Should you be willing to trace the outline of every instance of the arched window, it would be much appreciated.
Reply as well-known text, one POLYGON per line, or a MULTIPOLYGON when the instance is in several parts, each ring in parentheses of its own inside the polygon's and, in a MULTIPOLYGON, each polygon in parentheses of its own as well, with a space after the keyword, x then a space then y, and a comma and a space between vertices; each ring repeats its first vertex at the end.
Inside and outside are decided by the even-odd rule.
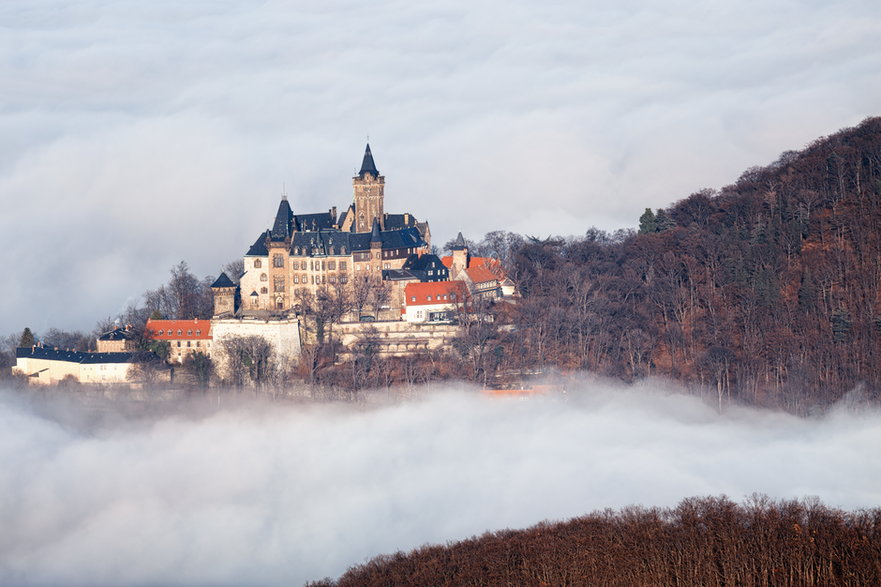
POLYGON ((262 266, 261 260, 260 259, 256 259, 253 263, 254 268, 261 268, 262 266))
POLYGON ((260 278, 261 281, 267 281, 268 279, 267 274, 265 273, 261 273, 260 278))
POLYGON ((267 287, 262 287, 260 292, 261 294, 265 294, 269 292, 268 291, 267 287))

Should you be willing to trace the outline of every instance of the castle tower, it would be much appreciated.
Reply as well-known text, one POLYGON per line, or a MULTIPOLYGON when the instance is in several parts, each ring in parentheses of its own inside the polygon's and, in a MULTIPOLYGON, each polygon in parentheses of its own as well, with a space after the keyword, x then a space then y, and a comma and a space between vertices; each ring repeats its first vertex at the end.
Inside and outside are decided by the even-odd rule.
POLYGON ((452 255, 452 260, 450 270, 450 279, 459 279, 459 273, 468 268, 469 252, 464 237, 460 231, 451 249, 452 255))
POLYGON ((214 316, 217 317, 234 315, 238 308, 238 288, 227 275, 224 271, 211 286, 214 299, 214 316))
POLYGON ((353 178, 355 217, 355 232, 363 233, 371 231, 374 220, 378 220, 382 229, 384 225, 384 176, 381 176, 376 168, 368 142, 359 174, 353 178))

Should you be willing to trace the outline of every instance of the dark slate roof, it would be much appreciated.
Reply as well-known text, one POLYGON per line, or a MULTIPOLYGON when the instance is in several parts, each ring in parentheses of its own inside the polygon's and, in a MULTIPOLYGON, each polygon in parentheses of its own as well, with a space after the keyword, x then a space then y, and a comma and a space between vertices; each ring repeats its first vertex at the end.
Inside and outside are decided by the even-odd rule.
POLYGON ((361 168, 359 172, 359 176, 362 180, 366 174, 369 173, 373 175, 373 177, 379 177, 379 173, 376 168, 372 154, 368 142, 362 162, 361 168))
POLYGON ((61 361, 85 364, 114 363, 127 363, 136 361, 136 353, 126 352, 112 352, 106 353, 71 351, 51 348, 32 347, 18 347, 16 350, 16 358, 30 358, 61 361))
POLYGON ((371 235, 370 243, 378 242, 382 242, 382 233, 379 221, 377 218, 374 218, 371 235))
POLYGON ((462 250, 467 248, 464 237, 460 231, 451 249, 452 250, 462 250))
POLYGON ((403 269, 408 269, 422 271, 432 269, 446 269, 441 260, 437 255, 429 254, 422 254, 421 256, 417 254, 411 254, 405 261, 403 265, 403 269))
POLYGON ((235 285, 225 272, 222 272, 218 278, 212 283, 211 288, 221 288, 236 287, 235 285))
POLYGON ((245 256, 268 256, 268 252, 265 241, 270 235, 270 231, 268 230, 260 234, 255 242, 249 249, 245 256))
POLYGON ((280 202, 274 222, 271 231, 271 237, 273 241, 283 241, 292 234, 293 214, 289 202, 284 196, 280 202))
POLYGON ((104 333, 99 336, 99 340, 106 341, 127 340, 131 340, 135 338, 135 334, 131 330, 127 330, 123 327, 120 327, 104 333))
POLYGON ((400 229, 409 227, 416 226, 417 222, 416 218, 411 214, 385 214, 384 221, 384 226, 386 230, 400 229))
POLYGON ((389 281, 400 281, 415 280, 422 281, 420 277, 405 269, 388 269, 386 270, 382 270, 382 279, 389 281))
POLYGON ((326 212, 311 214, 299 214, 295 216, 295 223, 297 230, 304 231, 313 231, 329 229, 333 228, 337 220, 332 213, 330 211, 326 212))
MULTIPOLYGON (((351 233, 333 229, 310 232, 295 232, 291 247, 291 254, 298 255, 320 256, 325 255, 348 255, 354 251, 365 251, 370 250, 374 233, 351 233), (305 251, 297 253, 298 249, 305 251)), ((416 227, 402 230, 380 231, 379 235, 383 249, 394 249, 424 246, 425 243, 416 227)))

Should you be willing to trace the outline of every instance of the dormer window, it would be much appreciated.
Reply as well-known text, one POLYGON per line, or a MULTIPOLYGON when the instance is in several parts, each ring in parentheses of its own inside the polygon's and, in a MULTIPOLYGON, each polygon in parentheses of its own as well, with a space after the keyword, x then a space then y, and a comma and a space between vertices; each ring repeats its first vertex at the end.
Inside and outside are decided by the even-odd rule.
POLYGON ((192 336, 193 332, 192 330, 188 330, 187 332, 187 336, 192 336))
POLYGON ((180 336, 182 336, 182 330, 180 329, 177 330, 177 335, 180 336))

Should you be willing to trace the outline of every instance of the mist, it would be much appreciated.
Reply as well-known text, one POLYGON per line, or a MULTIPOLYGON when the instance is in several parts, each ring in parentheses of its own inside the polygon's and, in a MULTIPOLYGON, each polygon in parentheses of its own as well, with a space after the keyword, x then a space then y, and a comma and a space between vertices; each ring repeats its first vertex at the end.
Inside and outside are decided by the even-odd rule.
POLYGON ((48 399, 11 392, 0 393, 0 526, 0 584, 296 584, 338 574, 378 554, 468 537, 488 530, 525 527, 546 519, 565 519, 598 509, 633 504, 669 506, 688 496, 725 494, 738 501, 757 491, 775 498, 817 496, 832 507, 857 508, 881 504, 881 462, 876 445, 881 433, 881 414, 875 409, 836 409, 820 418, 801 419, 785 414, 733 407, 720 415, 712 407, 657 380, 632 388, 586 378, 581 387, 556 395, 531 399, 488 398, 471 389, 420 391, 418 399, 369 405, 236 401, 226 395, 180 404, 164 403, 149 414, 126 415, 123 401, 88 407, 60 396, 48 399))

